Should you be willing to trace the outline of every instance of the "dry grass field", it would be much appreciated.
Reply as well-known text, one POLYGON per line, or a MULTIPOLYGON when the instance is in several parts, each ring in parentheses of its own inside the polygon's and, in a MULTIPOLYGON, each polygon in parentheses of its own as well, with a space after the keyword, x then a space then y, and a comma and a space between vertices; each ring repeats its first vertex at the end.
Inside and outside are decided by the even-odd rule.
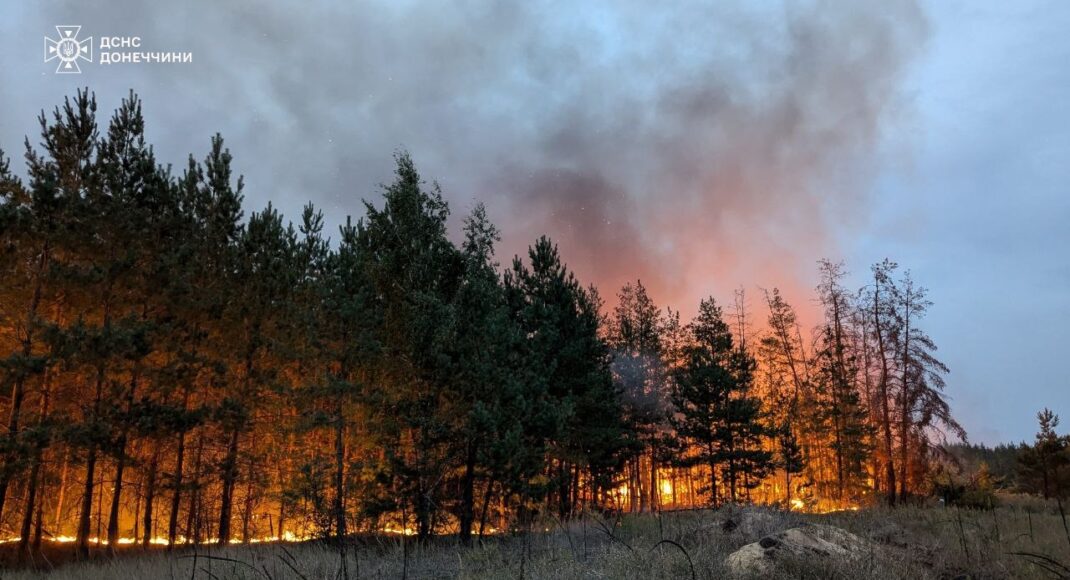
POLYGON ((401 578, 721 578, 734 575, 725 562, 728 555, 744 545, 789 528, 818 523, 838 527, 864 539, 867 547, 846 558, 821 554, 778 557, 771 571, 750 576, 766 578, 900 578, 923 579, 1070 578, 1070 541, 1057 507, 1036 500, 1018 499, 988 511, 938 507, 875 508, 819 515, 791 513, 760 508, 730 508, 608 518, 592 515, 564 525, 547 520, 529 534, 494 537, 467 549, 446 538, 422 545, 402 537, 365 539, 347 546, 344 558, 337 547, 315 543, 186 549, 172 553, 129 551, 116 558, 53 566, 41 560, 36 569, 7 569, 0 576, 4 580, 101 580, 174 579, 315 580, 401 578))

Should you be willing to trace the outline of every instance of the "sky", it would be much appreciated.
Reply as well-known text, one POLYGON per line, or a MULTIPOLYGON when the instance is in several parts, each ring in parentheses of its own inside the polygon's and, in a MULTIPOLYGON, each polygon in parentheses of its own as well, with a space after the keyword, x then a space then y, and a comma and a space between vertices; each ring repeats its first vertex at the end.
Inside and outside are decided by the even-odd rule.
POLYGON ((1040 407, 1070 415, 1070 384, 1062 359, 1070 341, 1070 165, 1070 3, 1061 0, 828 2, 815 0, 758 3, 690 0, 655 8, 638 0, 417 2, 400 0, 301 3, 253 0, 154 3, 80 0, 0 3, 0 148, 18 160, 25 135, 37 142, 36 116, 84 86, 95 92, 103 120, 132 89, 143 99, 149 138, 160 160, 182 168, 189 153, 203 159, 212 134, 222 133, 246 182, 246 213, 271 203, 295 219, 309 200, 325 211, 332 225, 362 213, 362 198, 376 203, 380 184, 391 179, 393 153, 408 150, 426 179, 440 183, 456 224, 480 201, 503 232, 498 258, 507 262, 541 234, 549 234, 582 281, 597 284, 609 302, 623 283, 640 278, 657 302, 691 314, 705 295, 726 301, 741 287, 757 313, 762 289, 780 288, 808 322, 815 322, 816 260, 845 260, 853 288, 866 284, 870 264, 890 256, 927 288, 934 305, 924 324, 951 370, 947 390, 954 412, 976 443, 1031 439, 1040 407), (79 38, 94 37, 95 63, 81 63, 82 74, 59 75, 43 58, 42 37, 57 37, 55 25, 80 25, 79 38), (139 37, 142 52, 191 52, 193 62, 101 64, 99 38, 139 37))

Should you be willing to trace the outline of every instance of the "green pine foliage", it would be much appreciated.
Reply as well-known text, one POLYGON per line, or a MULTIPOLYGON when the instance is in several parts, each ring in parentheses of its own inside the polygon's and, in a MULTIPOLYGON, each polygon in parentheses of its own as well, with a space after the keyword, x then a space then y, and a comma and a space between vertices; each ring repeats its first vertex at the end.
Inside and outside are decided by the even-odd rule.
POLYGON ((759 446, 763 438, 769 434, 760 400, 751 393, 755 362, 748 352, 735 344, 728 324, 724 321, 721 309, 712 298, 701 301, 698 315, 688 328, 692 339, 684 354, 683 364, 676 372, 675 387, 672 396, 676 411, 673 422, 674 431, 696 451, 678 457, 677 462, 683 466, 704 465, 708 467, 706 489, 713 504, 719 504, 722 500, 737 501, 740 481, 760 481, 772 467, 772 455, 759 446))

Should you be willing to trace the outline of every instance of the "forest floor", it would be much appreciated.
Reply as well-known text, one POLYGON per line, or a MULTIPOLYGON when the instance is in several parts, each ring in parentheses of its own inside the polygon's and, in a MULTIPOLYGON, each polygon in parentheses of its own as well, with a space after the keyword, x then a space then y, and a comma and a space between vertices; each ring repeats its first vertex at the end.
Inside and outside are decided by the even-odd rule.
POLYGON ((123 580, 146 579, 217 580, 326 580, 368 578, 722 578, 734 575, 726 557, 745 545, 790 528, 819 524, 834 526, 859 536, 866 547, 843 558, 820 550, 804 555, 778 555, 772 567, 751 577, 772 578, 899 578, 923 579, 1070 578, 1070 536, 1056 506, 1033 500, 1012 500, 988 511, 937 507, 872 508, 819 515, 794 513, 756 507, 668 512, 655 515, 590 516, 563 524, 548 521, 532 533, 488 538, 472 547, 461 547, 454 539, 440 538, 425 544, 397 536, 363 540, 347 547, 344 558, 339 548, 319 543, 234 545, 224 548, 187 548, 171 553, 130 549, 116 558, 55 566, 38 561, 39 569, 0 569, 1 580, 123 580))

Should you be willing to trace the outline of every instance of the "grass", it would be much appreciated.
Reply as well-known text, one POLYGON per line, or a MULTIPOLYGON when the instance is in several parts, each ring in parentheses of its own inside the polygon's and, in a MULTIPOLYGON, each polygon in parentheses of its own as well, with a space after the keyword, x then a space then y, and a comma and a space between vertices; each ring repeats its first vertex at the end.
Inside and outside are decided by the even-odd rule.
POLYGON ((116 558, 54 567, 38 560, 38 568, 0 571, 3 580, 106 580, 161 579, 333 580, 344 578, 722 578, 728 574, 723 562, 729 553, 765 535, 808 522, 831 524, 873 541, 874 549, 853 560, 843 562, 825 558, 785 559, 779 563, 779 578, 916 578, 921 579, 1070 578, 1070 546, 1057 507, 1034 500, 1013 500, 994 510, 984 511, 934 507, 876 508, 822 515, 797 514, 759 508, 740 507, 605 518, 594 514, 572 522, 544 521, 533 533, 491 538, 468 549, 445 537, 423 545, 397 536, 363 539, 346 547, 344 558, 339 548, 318 543, 189 548, 174 552, 130 550, 116 558), (740 524, 734 531, 724 531, 726 518, 740 524))

